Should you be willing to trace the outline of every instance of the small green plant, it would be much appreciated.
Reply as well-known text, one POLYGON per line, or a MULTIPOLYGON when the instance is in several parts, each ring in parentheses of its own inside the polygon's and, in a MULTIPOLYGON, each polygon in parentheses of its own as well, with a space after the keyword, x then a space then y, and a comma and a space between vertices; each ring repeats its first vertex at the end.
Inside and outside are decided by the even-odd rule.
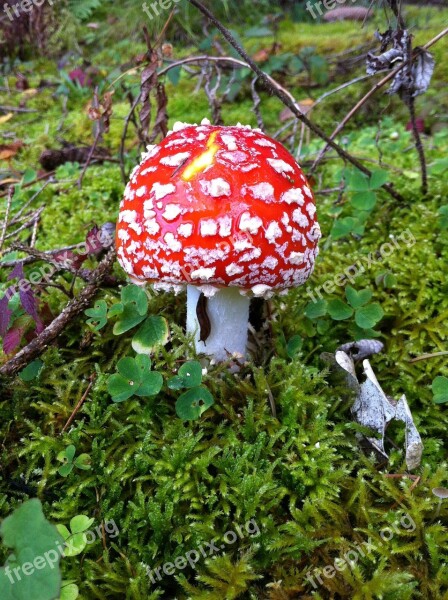
POLYGON ((181 366, 177 375, 170 379, 167 386, 172 390, 178 390, 187 389, 178 399, 176 403, 176 414, 184 421, 197 419, 209 408, 215 403, 212 394, 202 385, 202 369, 201 364, 197 361, 189 361, 181 366))
POLYGON ((43 513, 41 502, 37 499, 32 499, 24 503, 1 523, 0 532, 4 545, 13 551, 6 560, 5 566, 0 569, 0 587, 2 600, 51 600, 58 597, 61 590, 61 578, 59 568, 61 553, 57 548, 62 546, 64 541, 55 527, 47 521, 43 513))
POLYGON ((329 300, 321 299, 315 302, 310 302, 306 307, 304 311, 304 315, 316 323, 318 333, 323 333, 328 330, 329 326, 328 320, 324 319, 328 315, 333 321, 345 321, 353 317, 356 325, 355 335, 356 339, 360 339, 364 337, 374 337, 379 334, 373 329, 381 320, 384 315, 384 311, 379 303, 371 301, 373 295, 371 291, 367 289, 357 291, 352 286, 347 286, 345 292, 347 303, 339 298, 334 298, 329 300))
POLYGON ((63 538, 66 544, 66 548, 64 551, 64 556, 69 557, 77 556, 84 550, 87 545, 87 539, 85 533, 93 523, 94 519, 90 518, 85 515, 77 515, 71 519, 69 527, 70 529, 63 525, 57 525, 56 528, 63 538))
POLYGON ((157 372, 151 371, 151 360, 148 355, 139 354, 136 358, 128 357, 123 358, 118 362, 117 367, 118 373, 111 375, 108 380, 108 390, 114 402, 118 403, 129 399, 134 396, 143 397, 148 397, 155 396, 161 391, 163 384, 163 378, 161 374, 157 372))
POLYGON ((448 402, 448 378, 443 376, 438 376, 433 380, 431 388, 433 393, 433 399, 436 404, 440 404, 448 402))
POLYGON ((99 331, 107 325, 109 319, 117 318, 112 331, 115 336, 123 335, 141 324, 131 343, 133 348, 138 354, 150 354, 155 348, 168 342, 169 338, 169 330, 167 320, 160 316, 152 315, 148 316, 148 297, 143 289, 135 285, 129 285, 122 288, 121 295, 121 301, 116 303, 108 310, 106 300, 98 300, 94 307, 84 312, 89 318, 87 322, 95 331, 99 331))
POLYGON ((79 595, 79 589, 77 585, 73 581, 67 580, 63 580, 61 586, 61 592, 59 600, 76 600, 79 595))
MULTIPOLYGON (((339 176, 339 180, 342 176, 346 183, 346 190, 349 196, 349 203, 354 216, 348 216, 337 218, 332 228, 331 235, 333 239, 339 239, 353 233, 360 235, 364 234, 366 223, 377 202, 377 192, 388 179, 389 175, 387 171, 379 169, 374 170, 370 178, 357 169, 345 170, 339 176)), ((338 216, 342 213, 343 207, 339 206, 333 209, 333 215, 338 216)))
POLYGON ((74 445, 70 445, 64 450, 60 452, 57 456, 57 460, 64 464, 58 469, 58 473, 63 477, 67 477, 71 473, 75 467, 82 470, 91 470, 91 457, 87 454, 80 454, 75 460, 76 449, 74 445))

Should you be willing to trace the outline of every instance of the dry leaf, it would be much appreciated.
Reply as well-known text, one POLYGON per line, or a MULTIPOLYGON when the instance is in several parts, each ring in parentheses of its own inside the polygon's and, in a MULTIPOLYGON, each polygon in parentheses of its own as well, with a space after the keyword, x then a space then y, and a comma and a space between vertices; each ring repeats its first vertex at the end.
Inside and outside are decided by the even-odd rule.
POLYGON ((13 115, 13 113, 9 113, 0 117, 0 124, 3 124, 7 122, 12 119, 13 115))
MULTIPOLYGON (((335 356, 335 361, 345 372, 348 387, 355 392, 356 398, 352 407, 351 411, 355 421, 377 433, 379 437, 365 437, 369 444, 379 455, 387 459, 388 456, 384 448, 384 437, 389 421, 398 420, 404 422, 406 439, 405 445, 406 449, 406 465, 409 470, 417 468, 420 464, 423 448, 421 437, 413 421, 412 415, 404 395, 396 402, 385 394, 379 383, 370 363, 366 358, 363 362, 364 372, 366 380, 360 383, 357 377, 353 357, 342 350, 337 350, 335 356)), ((365 340, 361 342, 343 345, 351 350, 357 348, 359 356, 367 352, 378 351, 378 347, 371 344, 374 340, 365 340)))

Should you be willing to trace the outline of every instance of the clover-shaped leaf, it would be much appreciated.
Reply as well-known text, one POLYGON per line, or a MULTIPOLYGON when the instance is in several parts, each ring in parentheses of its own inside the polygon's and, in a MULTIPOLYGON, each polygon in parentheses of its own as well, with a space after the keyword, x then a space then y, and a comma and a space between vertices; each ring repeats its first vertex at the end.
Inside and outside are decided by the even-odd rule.
POLYGON ((204 386, 199 386, 188 390, 180 396, 176 403, 176 412, 179 417, 180 418, 185 421, 198 419, 204 412, 214 404, 214 399, 210 392, 204 386))
POLYGON ((91 317, 87 320, 87 324, 92 325, 95 331, 100 331, 107 323, 107 304, 103 299, 95 303, 94 308, 88 309, 85 312, 86 316, 91 317))
POLYGON ((89 470, 91 467, 91 457, 87 454, 82 454, 78 456, 75 461, 76 449, 74 445, 70 445, 64 450, 58 453, 57 460, 64 463, 58 470, 58 472, 61 476, 66 477, 71 473, 75 466, 78 468, 85 470, 89 470))
POLYGON ((371 300, 372 296, 372 291, 365 289, 367 290, 356 291, 352 286, 346 286, 345 292, 347 299, 351 306, 356 309, 365 305, 371 300))
POLYGON ((7 518, 0 524, 0 533, 5 547, 12 551, 6 560, 5 568, 0 568, 0 587, 2 600, 46 600, 59 597, 61 584, 61 577, 59 567, 59 563, 61 556, 58 550, 64 541, 54 526, 45 519, 40 501, 36 499, 32 499, 23 503, 7 518), (35 567, 29 572, 30 565, 35 567), (51 559, 45 560, 48 555, 51 559))
POLYGON ((304 315, 310 319, 314 319, 325 316, 328 308, 327 301, 323 299, 321 299, 314 302, 310 302, 306 307, 304 311, 304 315))
POLYGON ((351 199, 351 203, 356 209, 364 211, 370 211, 375 207, 376 203, 376 194, 372 191, 366 191, 362 192, 358 192, 354 193, 351 199))
POLYGON ((169 330, 167 320, 160 316, 149 316, 135 335, 132 341, 132 346, 135 352, 139 354, 149 354, 153 351, 155 347, 167 344, 169 337, 169 330))
POLYGON ((332 300, 328 304, 328 311, 332 319, 337 321, 349 319, 353 314, 353 309, 340 299, 337 298, 332 300))
POLYGON ((70 520, 70 531, 65 525, 57 525, 58 532, 61 534, 64 539, 66 546, 64 552, 64 556, 75 556, 80 554, 85 548, 87 544, 87 539, 84 533, 93 524, 94 519, 90 518, 85 515, 77 515, 70 520))
POLYGON ((199 386, 202 382, 202 365, 197 361, 189 361, 181 366, 178 372, 178 375, 170 379, 168 383, 168 387, 173 390, 187 389, 199 386))
POLYGON ((355 321, 358 326, 364 329, 368 329, 372 328, 381 320, 385 313, 379 303, 373 303, 362 307, 358 308, 355 313, 355 321))
POLYGON ((61 585, 61 590, 59 600, 76 600, 79 595, 79 589, 77 585, 72 581, 68 581, 64 580, 61 585))
POLYGON ((33 381, 40 373, 44 365, 41 359, 37 359, 28 364, 26 368, 22 370, 19 374, 20 379, 25 382, 33 381))
POLYGON ((163 378, 161 374, 156 372, 151 371, 151 359, 146 355, 141 354, 135 358, 127 357, 120 360, 117 365, 118 373, 111 376, 108 381, 108 390, 114 402, 122 402, 134 396, 146 397, 158 395, 163 385, 163 378))
POLYGON ((286 348, 287 353, 288 357, 292 359, 301 349, 303 345, 303 338, 299 335, 294 335, 288 342, 286 348))
POLYGON ((443 376, 437 376, 433 381, 431 386, 433 393, 433 399, 436 404, 440 404, 448 402, 448 378, 443 376))
POLYGON ((115 323, 113 331, 115 335, 120 335, 130 330, 140 323, 145 319, 148 309, 148 299, 144 290, 136 285, 130 285, 123 288, 121 294, 121 302, 114 305, 109 311, 108 317, 119 316, 119 320, 115 323))

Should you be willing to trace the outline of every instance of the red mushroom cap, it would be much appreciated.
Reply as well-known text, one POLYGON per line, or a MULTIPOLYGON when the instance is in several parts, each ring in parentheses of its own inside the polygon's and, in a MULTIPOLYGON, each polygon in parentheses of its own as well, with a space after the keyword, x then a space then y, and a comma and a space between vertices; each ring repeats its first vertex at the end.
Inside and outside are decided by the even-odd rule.
POLYGON ((135 282, 154 282, 156 288, 177 290, 188 283, 198 286, 209 296, 219 287, 234 286, 259 296, 300 285, 306 281, 312 272, 321 234, 316 218, 314 196, 300 167, 284 146, 259 131, 240 125, 233 127, 211 126, 205 119, 200 127, 178 123, 160 145, 149 148, 141 163, 133 172, 121 205, 116 242, 119 262, 135 282))

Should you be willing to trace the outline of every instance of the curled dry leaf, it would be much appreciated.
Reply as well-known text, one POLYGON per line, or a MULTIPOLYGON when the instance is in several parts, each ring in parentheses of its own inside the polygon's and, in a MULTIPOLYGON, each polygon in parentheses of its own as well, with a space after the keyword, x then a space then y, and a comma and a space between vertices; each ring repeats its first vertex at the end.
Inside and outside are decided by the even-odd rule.
POLYGON ((361 360, 367 358, 372 355, 380 353, 384 348, 384 344, 378 340, 368 339, 364 339, 356 342, 352 342, 345 344, 341 345, 337 350, 342 351, 348 354, 355 360, 361 360))
MULTIPOLYGON (((422 440, 413 420, 405 395, 400 398, 398 402, 387 396, 382 389, 368 360, 363 360, 363 366, 366 380, 360 383, 356 373, 353 357, 339 348, 335 355, 335 361, 339 367, 345 371, 347 384, 349 388, 355 392, 356 396, 351 412, 356 422, 376 432, 378 437, 366 437, 367 441, 380 457, 389 458, 384 448, 384 438, 387 426, 393 420, 401 421, 405 424, 406 443, 406 464, 408 469, 416 469, 420 464, 423 448, 422 440)), ((358 350, 358 355, 366 354, 368 346, 374 351, 369 354, 378 352, 378 346, 369 343, 375 342, 375 340, 363 340, 360 348, 356 348, 356 343, 341 346, 349 351, 354 348, 358 350)))

